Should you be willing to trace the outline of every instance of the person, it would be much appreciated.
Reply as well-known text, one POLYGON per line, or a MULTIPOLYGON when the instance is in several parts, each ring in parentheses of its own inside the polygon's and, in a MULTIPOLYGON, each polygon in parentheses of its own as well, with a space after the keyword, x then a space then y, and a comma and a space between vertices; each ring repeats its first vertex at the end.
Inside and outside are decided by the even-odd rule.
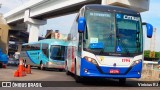
POLYGON ((19 60, 19 57, 20 53, 19 52, 15 52, 14 57, 16 60, 19 60))

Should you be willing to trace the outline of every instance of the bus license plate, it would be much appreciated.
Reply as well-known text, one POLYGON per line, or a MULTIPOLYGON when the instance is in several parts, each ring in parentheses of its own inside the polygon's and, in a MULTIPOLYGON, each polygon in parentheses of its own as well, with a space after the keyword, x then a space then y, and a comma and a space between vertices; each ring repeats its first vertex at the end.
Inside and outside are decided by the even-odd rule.
POLYGON ((120 72, 120 70, 114 69, 110 69, 110 74, 119 74, 120 72))

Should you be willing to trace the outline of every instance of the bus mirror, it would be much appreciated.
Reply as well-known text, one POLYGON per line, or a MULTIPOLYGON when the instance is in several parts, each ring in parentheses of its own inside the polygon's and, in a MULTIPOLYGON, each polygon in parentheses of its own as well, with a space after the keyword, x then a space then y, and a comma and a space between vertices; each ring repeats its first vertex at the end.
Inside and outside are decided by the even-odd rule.
POLYGON ((80 33, 84 33, 85 29, 86 21, 84 17, 80 17, 78 20, 78 32, 80 33))
POLYGON ((143 25, 146 25, 147 32, 147 36, 148 38, 152 38, 153 30, 153 26, 151 24, 147 23, 143 23, 143 25))

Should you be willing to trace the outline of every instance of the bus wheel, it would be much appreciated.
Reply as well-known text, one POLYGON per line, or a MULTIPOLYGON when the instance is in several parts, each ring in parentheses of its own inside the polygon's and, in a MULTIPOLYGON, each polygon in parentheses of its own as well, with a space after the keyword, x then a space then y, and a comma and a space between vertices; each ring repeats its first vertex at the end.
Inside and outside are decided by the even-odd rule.
POLYGON ((81 83, 83 81, 82 78, 76 75, 75 76, 75 80, 77 83, 81 83))
POLYGON ((67 62, 65 62, 65 69, 66 75, 71 75, 71 72, 69 72, 67 64, 67 62))
POLYGON ((44 70, 44 66, 42 62, 40 64, 40 70, 44 70))
POLYGON ((76 60, 75 63, 75 68, 73 69, 75 69, 74 73, 75 71, 74 75, 75 73, 74 79, 75 77, 75 81, 78 83, 81 83, 83 81, 81 77, 79 76, 77 76, 76 64, 76 60))
POLYGON ((121 78, 120 80, 119 78, 119 82, 121 85, 125 85, 126 83, 126 78, 121 78))
POLYGON ((66 74, 67 75, 71 75, 71 72, 69 72, 67 65, 65 70, 66 74))

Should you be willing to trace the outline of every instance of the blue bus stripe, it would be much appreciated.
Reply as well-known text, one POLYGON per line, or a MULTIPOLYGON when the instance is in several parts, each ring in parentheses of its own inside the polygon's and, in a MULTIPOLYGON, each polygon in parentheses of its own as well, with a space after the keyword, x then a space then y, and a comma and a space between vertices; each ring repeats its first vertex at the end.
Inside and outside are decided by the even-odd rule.
POLYGON ((34 61, 34 59, 33 61, 28 53, 28 51, 26 51, 28 58, 29 56, 30 61, 32 61, 35 65, 36 63, 34 61))

